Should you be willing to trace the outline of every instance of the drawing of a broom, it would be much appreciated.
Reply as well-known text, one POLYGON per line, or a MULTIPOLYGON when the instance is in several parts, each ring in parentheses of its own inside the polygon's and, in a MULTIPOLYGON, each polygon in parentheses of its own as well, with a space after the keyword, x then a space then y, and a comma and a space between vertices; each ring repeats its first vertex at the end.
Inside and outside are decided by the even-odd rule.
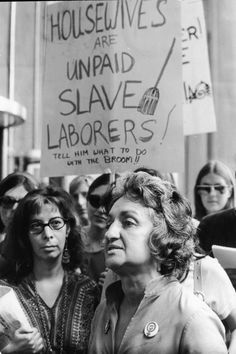
POLYGON ((174 38, 165 61, 163 65, 154 87, 147 89, 141 99, 137 108, 137 110, 143 114, 153 115, 157 106, 157 104, 159 100, 160 95, 159 90, 157 87, 163 74, 171 55, 175 44, 176 39, 174 38))

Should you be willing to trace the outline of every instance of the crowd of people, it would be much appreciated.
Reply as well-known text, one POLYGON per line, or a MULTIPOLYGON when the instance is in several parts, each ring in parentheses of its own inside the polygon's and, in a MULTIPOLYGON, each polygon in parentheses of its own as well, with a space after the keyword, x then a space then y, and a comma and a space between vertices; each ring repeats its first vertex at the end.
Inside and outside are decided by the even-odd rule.
POLYGON ((40 183, 28 173, 14 172, 0 182, 0 290, 7 287, 13 290, 17 300, 23 310, 29 326, 25 326, 17 317, 5 319, 0 315, 0 348, 0 353, 111 354, 115 353, 210 354, 236 353, 236 296, 234 284, 228 273, 212 255, 212 244, 236 247, 234 239, 235 197, 234 179, 229 168, 220 161, 210 161, 199 171, 194 189, 194 206, 180 193, 172 175, 144 167, 119 175, 105 173, 96 177, 81 175, 72 180, 67 191, 58 185, 40 183))

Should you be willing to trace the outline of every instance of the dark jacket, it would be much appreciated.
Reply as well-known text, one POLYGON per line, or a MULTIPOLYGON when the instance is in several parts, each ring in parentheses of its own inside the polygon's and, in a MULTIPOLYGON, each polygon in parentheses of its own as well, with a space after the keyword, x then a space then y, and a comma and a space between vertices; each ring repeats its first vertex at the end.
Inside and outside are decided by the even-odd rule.
POLYGON ((236 247, 236 211, 234 208, 226 210, 216 213, 203 218, 198 227, 198 236, 200 241, 200 245, 206 252, 210 252, 210 255, 212 255, 212 245, 219 245, 229 247, 236 247))

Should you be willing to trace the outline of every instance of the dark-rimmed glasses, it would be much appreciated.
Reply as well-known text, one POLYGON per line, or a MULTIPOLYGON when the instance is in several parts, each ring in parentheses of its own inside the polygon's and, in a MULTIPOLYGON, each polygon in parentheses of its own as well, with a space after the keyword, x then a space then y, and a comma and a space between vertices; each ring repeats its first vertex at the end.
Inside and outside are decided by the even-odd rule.
POLYGON ((36 235, 42 233, 45 227, 48 226, 49 226, 51 230, 59 230, 66 224, 67 220, 61 217, 54 217, 49 220, 48 223, 44 223, 36 220, 31 222, 29 226, 29 233, 33 235, 36 235))
POLYGON ((209 194, 212 190, 214 190, 218 193, 221 194, 225 194, 228 189, 231 186, 225 185, 215 184, 217 185, 197 185, 197 190, 199 193, 200 194, 205 195, 209 194))
POLYGON ((12 209, 15 204, 20 202, 21 200, 22 199, 18 199, 18 200, 11 196, 9 196, 5 195, 5 196, 0 197, 0 206, 1 206, 6 209, 12 209))

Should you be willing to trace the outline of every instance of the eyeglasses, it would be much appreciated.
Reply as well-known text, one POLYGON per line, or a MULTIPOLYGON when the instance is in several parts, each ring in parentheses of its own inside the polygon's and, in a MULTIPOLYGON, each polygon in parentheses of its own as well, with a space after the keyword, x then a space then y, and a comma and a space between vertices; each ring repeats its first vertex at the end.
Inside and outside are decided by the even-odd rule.
POLYGON ((32 221, 29 226, 29 233, 35 235, 42 233, 45 227, 48 226, 49 226, 51 230, 59 230, 66 224, 67 220, 66 220, 61 217, 54 217, 49 220, 48 223, 44 223, 40 221, 32 221))
POLYGON ((205 195, 209 194, 212 190, 212 189, 216 191, 217 193, 221 194, 225 194, 228 188, 230 188, 230 186, 226 185, 197 185, 197 190, 199 193, 200 194, 205 195))
POLYGON ((4 196, 0 197, 0 206, 1 206, 6 209, 12 209, 15 204, 15 203, 19 203, 22 199, 18 199, 18 200, 13 197, 9 196, 5 195, 7 196, 4 196))
POLYGON ((87 199, 91 205, 93 207, 97 209, 98 208, 102 205, 101 204, 102 197, 98 195, 92 194, 90 194, 87 199))

